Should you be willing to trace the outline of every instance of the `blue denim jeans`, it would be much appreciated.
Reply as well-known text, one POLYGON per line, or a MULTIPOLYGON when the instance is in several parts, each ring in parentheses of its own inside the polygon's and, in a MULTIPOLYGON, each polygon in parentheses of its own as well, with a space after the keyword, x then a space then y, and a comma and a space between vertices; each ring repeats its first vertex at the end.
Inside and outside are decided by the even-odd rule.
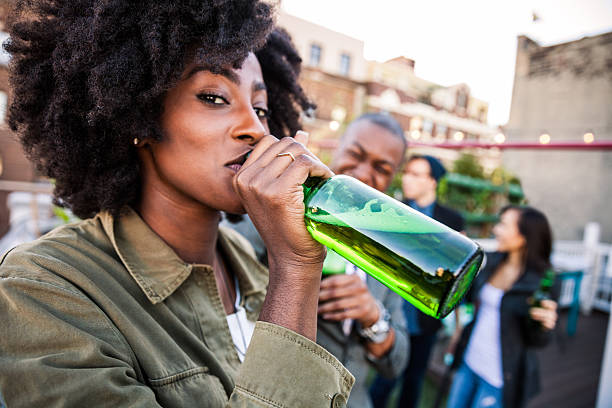
POLYGON ((503 408, 503 397, 502 388, 492 386, 475 373, 463 362, 455 375, 449 394, 447 404, 447 408, 503 408))

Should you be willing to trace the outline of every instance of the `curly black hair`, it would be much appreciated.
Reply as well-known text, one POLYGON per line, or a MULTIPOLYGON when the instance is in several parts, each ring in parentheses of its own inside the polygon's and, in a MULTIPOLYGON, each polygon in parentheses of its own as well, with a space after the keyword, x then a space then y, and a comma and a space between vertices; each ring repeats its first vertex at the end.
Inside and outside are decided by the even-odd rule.
POLYGON ((12 55, 9 67, 11 85, 14 91, 8 114, 9 125, 19 136, 25 151, 41 173, 55 180, 55 201, 83 219, 105 209, 116 215, 127 205, 136 203, 140 194, 140 165, 132 140, 160 140, 163 136, 158 120, 162 112, 162 102, 167 90, 176 84, 189 61, 203 61, 214 73, 228 67, 239 68, 250 52, 256 51, 268 90, 271 132, 280 137, 293 135, 300 127, 300 114, 312 107, 297 81, 301 62, 288 34, 283 30, 274 28, 274 8, 268 3, 256 0, 158 0, 151 2, 120 0, 17 0, 8 22, 10 37, 4 48, 12 55))
POLYGON ((295 48, 288 33, 283 28, 276 28, 269 36, 265 45, 255 53, 260 63, 267 90, 270 115, 268 122, 271 134, 278 137, 293 136, 297 130, 301 129, 300 113, 309 115, 316 107, 307 97, 298 81, 302 61, 295 48))

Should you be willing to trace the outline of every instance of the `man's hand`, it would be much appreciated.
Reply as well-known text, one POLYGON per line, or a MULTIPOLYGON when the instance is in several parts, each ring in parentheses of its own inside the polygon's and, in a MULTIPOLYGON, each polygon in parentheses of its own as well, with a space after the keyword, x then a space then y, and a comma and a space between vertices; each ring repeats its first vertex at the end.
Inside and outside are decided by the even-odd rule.
POLYGON ((318 313, 326 320, 341 321, 345 319, 353 319, 359 321, 362 327, 366 328, 371 326, 378 321, 380 315, 380 311, 373 296, 368 289, 366 285, 357 274, 351 275, 340 274, 331 276, 322 280, 320 288, 318 313))

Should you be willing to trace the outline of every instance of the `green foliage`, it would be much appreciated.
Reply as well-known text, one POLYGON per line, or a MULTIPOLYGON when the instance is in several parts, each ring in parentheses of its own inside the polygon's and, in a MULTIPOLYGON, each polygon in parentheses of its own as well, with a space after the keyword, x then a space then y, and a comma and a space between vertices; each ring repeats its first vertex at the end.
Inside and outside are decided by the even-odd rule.
POLYGON ((403 199, 402 186, 402 172, 400 171, 395 174, 389 188, 386 193, 388 195, 399 200, 403 199))
POLYGON ((469 154, 463 154, 454 163, 452 167, 454 175, 450 175, 441 180, 438 187, 438 200, 442 203, 461 212, 466 219, 468 235, 485 237, 490 235, 491 229, 496 221, 499 210, 508 203, 519 204, 523 203, 525 199, 520 188, 520 180, 514 175, 502 167, 496 168, 490 175, 485 173, 476 156, 469 154))
POLYGON ((53 206, 52 210, 55 216, 56 216, 65 224, 67 224, 73 222, 80 220, 79 219, 71 213, 67 212, 66 209, 57 206, 53 206))
POLYGON ((470 154, 464 153, 453 163, 453 172, 456 173, 466 175, 475 178, 482 179, 486 179, 483 169, 479 162, 477 156, 470 154))
POLYGON ((485 214, 495 212, 493 195, 497 194, 491 191, 474 189, 467 187, 446 184, 445 194, 439 193, 438 198, 440 202, 456 209, 464 213, 485 214))

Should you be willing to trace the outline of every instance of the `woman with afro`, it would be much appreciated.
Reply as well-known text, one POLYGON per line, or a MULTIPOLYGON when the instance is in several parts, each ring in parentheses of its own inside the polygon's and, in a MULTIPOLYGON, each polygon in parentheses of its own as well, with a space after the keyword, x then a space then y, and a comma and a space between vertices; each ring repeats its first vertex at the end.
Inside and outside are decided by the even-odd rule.
POLYGON ((84 221, 60 227, 32 243, 19 246, 3 256, 0 267, 0 389, 9 407, 63 406, 201 407, 316 407, 343 406, 355 380, 333 356, 315 344, 318 291, 325 250, 305 231, 302 184, 309 176, 329 177, 332 173, 304 147, 308 136, 300 131, 300 114, 312 107, 297 81, 301 61, 285 31, 274 27, 274 11, 268 2, 249 0, 160 0, 153 2, 121 0, 17 0, 9 25, 10 78, 13 89, 8 121, 41 173, 54 180, 56 203, 69 208, 84 221), (269 271, 255 260, 253 250, 240 235, 218 226, 221 213, 248 213, 268 247, 269 271))

